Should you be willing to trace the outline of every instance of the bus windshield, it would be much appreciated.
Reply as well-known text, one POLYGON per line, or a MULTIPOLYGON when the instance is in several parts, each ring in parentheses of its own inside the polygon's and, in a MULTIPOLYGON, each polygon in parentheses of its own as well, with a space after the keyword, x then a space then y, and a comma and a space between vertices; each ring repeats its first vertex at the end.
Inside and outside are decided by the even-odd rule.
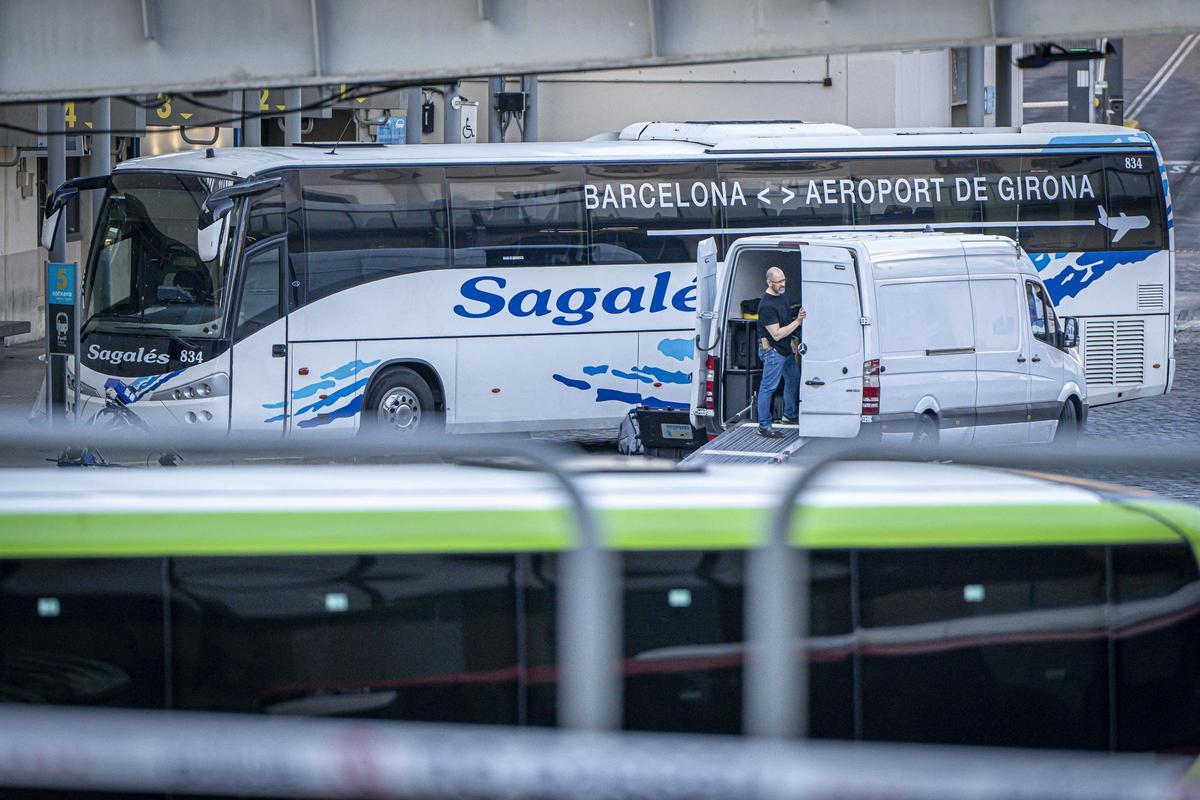
POLYGON ((196 252, 197 218, 202 202, 211 192, 230 182, 205 176, 170 173, 127 173, 114 175, 105 198, 88 265, 85 292, 85 332, 165 331, 197 338, 219 337, 229 293, 229 255, 223 246, 215 260, 204 262, 196 252))

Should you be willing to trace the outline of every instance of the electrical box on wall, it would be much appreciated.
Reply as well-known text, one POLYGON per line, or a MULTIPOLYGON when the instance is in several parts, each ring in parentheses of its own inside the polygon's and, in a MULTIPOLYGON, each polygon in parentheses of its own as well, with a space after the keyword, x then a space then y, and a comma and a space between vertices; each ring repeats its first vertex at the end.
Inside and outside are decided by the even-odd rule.
POLYGON ((421 130, 423 134, 432 134, 435 130, 436 125, 435 120, 435 107, 432 101, 424 101, 421 106, 421 130))

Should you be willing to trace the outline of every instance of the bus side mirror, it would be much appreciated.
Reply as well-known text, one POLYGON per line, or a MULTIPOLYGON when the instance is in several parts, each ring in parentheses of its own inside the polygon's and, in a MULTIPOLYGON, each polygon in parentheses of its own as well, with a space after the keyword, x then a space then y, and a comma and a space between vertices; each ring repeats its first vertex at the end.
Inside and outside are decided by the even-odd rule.
POLYGON ((1061 335, 1061 346, 1065 349, 1070 349, 1078 346, 1078 322, 1076 318, 1072 317, 1067 317, 1062 320, 1063 324, 1063 331, 1061 335))
POLYGON ((52 248, 58 227, 61 222, 63 209, 79 195, 80 191, 107 188, 111 175, 88 176, 72 179, 64 182, 56 188, 47 201, 44 208, 44 218, 40 243, 48 250, 52 248))
POLYGON ((276 187, 283 181, 278 175, 264 178, 254 179, 220 189, 212 193, 204 200, 198 216, 197 253, 201 259, 206 262, 215 259, 218 252, 223 219, 235 208, 237 198, 264 193, 276 187))

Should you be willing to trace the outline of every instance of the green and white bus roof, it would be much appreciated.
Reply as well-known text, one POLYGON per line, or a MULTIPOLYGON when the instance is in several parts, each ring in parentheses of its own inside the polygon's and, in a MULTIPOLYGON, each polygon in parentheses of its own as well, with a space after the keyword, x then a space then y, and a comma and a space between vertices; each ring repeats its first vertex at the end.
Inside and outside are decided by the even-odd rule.
MULTIPOLYGON (((537 472, 448 465, 220 467, 132 472, 115 469, 80 470, 50 481, 45 470, 10 470, 0 482, 0 558, 306 554, 416 552, 439 553, 553 552, 571 548, 576 540, 574 513, 563 491, 550 476, 537 472)), ((853 463, 833 466, 818 476, 797 507, 792 526, 793 543, 813 548, 961 548, 1187 542, 1200 554, 1200 508, 1134 490, 1013 471, 938 464, 853 463)), ((607 547, 623 550, 745 549, 763 541, 789 478, 779 468, 743 466, 674 473, 582 474, 575 477, 585 500, 596 513, 600 534, 607 547)))

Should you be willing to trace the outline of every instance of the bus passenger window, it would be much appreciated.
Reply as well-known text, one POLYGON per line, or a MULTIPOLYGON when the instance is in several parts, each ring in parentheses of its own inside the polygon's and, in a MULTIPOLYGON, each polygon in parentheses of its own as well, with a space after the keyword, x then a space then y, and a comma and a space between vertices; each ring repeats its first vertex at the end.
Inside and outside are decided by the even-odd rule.
POLYGON ((1108 239, 1106 229, 1099 224, 1099 209, 1108 205, 1102 170, 1102 157, 1087 155, 1057 155, 1021 158, 1021 172, 1016 182, 1009 187, 1018 202, 1019 214, 1020 243, 1029 252, 1065 252, 1106 250, 1108 239))
POLYGON ((454 266, 461 267, 569 266, 587 263, 582 170, 574 166, 531 165, 499 167, 454 167, 447 169, 450 194, 454 266))
POLYGON ((1165 222, 1163 214, 1163 181, 1158 172, 1158 161, 1150 154, 1111 155, 1104 158, 1108 203, 1106 210, 1109 221, 1109 248, 1116 250, 1156 250, 1165 248, 1165 222))
POLYGON ((982 209, 974 179, 977 166, 976 159, 924 158, 862 159, 850 163, 853 178, 856 225, 910 226, 916 230, 928 224, 936 228, 944 225, 954 233, 977 233, 981 230, 970 225, 981 221, 982 209))
POLYGON ((695 261, 697 243, 720 227, 719 209, 730 197, 718 184, 714 164, 657 164, 597 165, 585 167, 585 197, 591 232, 590 247, 592 263, 686 263, 695 261))
POLYGON ((195 557, 173 559, 170 578, 175 708, 250 713, 367 717, 404 720, 518 724, 516 622, 512 556, 374 555, 195 557))
POLYGON ((162 560, 157 558, 47 559, 0 560, 0 694, 6 702, 164 709, 166 679, 164 666, 162 560))
POLYGON ((1109 691, 1108 633, 1105 627, 1106 580, 1104 547, 991 548, 987 549, 915 550, 859 550, 859 591, 862 637, 868 648, 862 657, 863 739, 871 740, 971 745, 1103 749, 1109 746, 1109 691))
MULTIPOLYGON (((746 236, 756 231, 786 233, 788 228, 843 228, 855 224, 854 213, 855 207, 848 162, 832 159, 762 162, 722 163, 719 168, 722 186, 731 194, 736 185, 738 200, 724 204, 723 209, 727 229, 746 229, 746 236)), ((741 234, 730 233, 725 236, 727 247, 741 234)))
POLYGON ((1112 635, 1115 641, 1117 747, 1118 751, 1200 753, 1200 580, 1194 554, 1186 543, 1112 547, 1117 626, 1112 635))
POLYGON ((440 168, 404 169, 305 170, 301 173, 306 240, 304 267, 307 272, 306 303, 347 288, 393 276, 444 267, 448 264, 446 215, 440 168))

